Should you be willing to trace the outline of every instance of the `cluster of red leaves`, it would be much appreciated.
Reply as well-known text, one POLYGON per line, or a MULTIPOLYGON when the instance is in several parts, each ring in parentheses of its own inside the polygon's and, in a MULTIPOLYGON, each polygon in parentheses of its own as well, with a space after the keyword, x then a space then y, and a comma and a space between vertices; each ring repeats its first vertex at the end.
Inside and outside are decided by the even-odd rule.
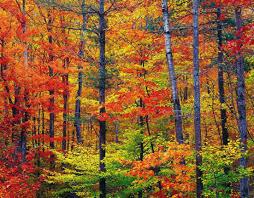
POLYGON ((185 159, 189 158, 192 154, 190 146, 184 144, 180 145, 176 143, 170 143, 167 150, 161 148, 157 151, 146 156, 143 161, 139 161, 129 162, 132 166, 131 171, 127 174, 138 178, 134 182, 141 183, 145 182, 153 177, 154 177, 161 183, 162 189, 158 190, 153 196, 157 195, 159 192, 160 196, 158 197, 166 197, 166 194, 170 194, 172 198, 173 197, 188 197, 188 193, 193 192, 195 188, 192 178, 194 172, 194 168, 189 166, 185 159), (169 169, 172 174, 167 176, 161 175, 158 170, 163 169, 169 169))
POLYGON ((211 5, 209 4, 213 3, 217 6, 215 7, 220 7, 235 6, 235 7, 238 6, 249 6, 253 4, 253 0, 208 0, 210 1, 205 1, 201 4, 206 5, 211 5))
MULTIPOLYGON (((173 115, 172 107, 165 104, 170 97, 170 93, 168 89, 155 90, 151 90, 147 95, 144 90, 139 87, 133 87, 130 91, 126 92, 119 92, 118 100, 114 102, 109 102, 105 104, 107 111, 106 113, 99 113, 95 112, 94 114, 98 120, 102 121, 106 121, 113 122, 117 119, 116 113, 118 117, 120 116, 123 118, 135 118, 141 116, 145 117, 149 115, 152 118, 157 118, 161 117, 165 115, 173 115), (124 112, 125 108, 126 109, 134 103, 137 102, 137 98, 142 100, 145 106, 141 107, 132 108, 131 111, 124 112)), ((148 87, 152 87, 150 83, 148 87)))
POLYGON ((8 0, 4 0, 0 2, 0 8, 8 12, 12 15, 16 17, 15 18, 21 23, 24 23, 26 20, 25 16, 19 11, 17 10, 19 10, 16 3, 13 1, 8 0))
POLYGON ((240 31, 236 33, 236 36, 240 39, 235 39, 228 42, 227 43, 224 47, 224 50, 228 52, 231 56, 235 56, 241 52, 241 53, 245 52, 246 54, 251 53, 253 53, 252 47, 254 44, 253 34, 254 32, 254 24, 252 23, 242 27, 240 31))
POLYGON ((22 198, 24 197, 28 198, 32 198, 36 197, 36 193, 39 188, 41 183, 41 179, 35 178, 36 169, 33 162, 34 155, 30 152, 27 156, 27 161, 21 164, 21 158, 20 154, 15 153, 15 147, 11 147, 5 150, 1 154, 0 159, 1 157, 0 164, 0 197, 9 198, 18 197, 22 198))

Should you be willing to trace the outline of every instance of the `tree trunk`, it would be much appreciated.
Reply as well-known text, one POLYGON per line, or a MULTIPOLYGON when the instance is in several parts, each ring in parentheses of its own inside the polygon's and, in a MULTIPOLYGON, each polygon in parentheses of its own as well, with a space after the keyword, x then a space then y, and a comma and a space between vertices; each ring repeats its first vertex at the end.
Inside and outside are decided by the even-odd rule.
MULTIPOLYGON (((63 135, 62 144, 62 150, 66 151, 67 147, 66 141, 67 131, 67 118, 68 112, 67 114, 68 108, 67 110, 68 104, 68 94, 69 96, 68 89, 68 73, 67 73, 63 75, 62 79, 63 83, 65 86, 63 94, 63 98, 64 102, 63 100, 64 105, 63 114, 63 132, 62 137, 63 135)), ((68 66, 69 61, 67 57, 64 61, 64 68, 67 68, 68 66)))
POLYGON ((38 117, 36 118, 37 120, 37 134, 39 135, 38 142, 38 146, 40 150, 41 142, 40 136, 41 132, 41 110, 39 106, 38 113, 38 117))
POLYGON ((44 149, 45 145, 45 116, 44 109, 42 106, 42 143, 43 153, 45 149, 45 147, 44 149))
POLYGON ((188 78, 186 75, 184 78, 185 82, 184 93, 184 101, 187 101, 188 99, 188 78))
POLYGON ((115 127, 115 143, 119 143, 119 121, 115 121, 114 123, 115 127))
MULTIPOLYGON (((99 113, 102 114, 106 112, 105 105, 105 90, 106 76, 106 72, 105 65, 106 67, 105 50, 105 33, 106 25, 105 16, 105 12, 104 10, 105 4, 104 0, 100 0, 99 3, 99 45, 100 49, 99 68, 99 100, 100 106, 99 113)), ((106 151, 105 153, 106 135, 106 121, 104 120, 99 120, 99 143, 100 163, 100 172, 105 172, 106 170, 105 164, 103 161, 105 157, 106 151)), ((100 179, 99 183, 100 197, 102 198, 106 198, 106 180, 104 177, 100 179)))
MULTIPOLYGON (((81 128, 81 96, 82 90, 83 78, 82 80, 83 73, 84 72, 80 71, 78 73, 78 89, 76 98, 75 111, 75 123, 76 131, 77 141, 78 143, 82 143, 81 128)), ((78 69, 81 70, 81 68, 78 69)))
MULTIPOLYGON (((49 123, 49 127, 50 145, 50 149, 54 149, 55 148, 54 139, 54 126, 55 118, 54 107, 55 103, 54 92, 54 88, 50 88, 49 91, 50 98, 49 101, 49 116, 50 118, 49 123)), ((53 43, 52 30, 53 19, 51 14, 49 10, 48 16, 49 14, 48 27, 48 34, 49 32, 48 40, 49 44, 51 44, 53 43)), ((53 153, 50 157, 50 161, 51 167, 52 169, 54 166, 54 156, 53 153)), ((49 76, 52 78, 54 76, 54 72, 52 67, 49 67, 49 76)), ((53 61, 54 58, 52 53, 50 53, 49 56, 49 60, 50 62, 53 61)))
MULTIPOLYGON (((78 66, 78 88, 76 97, 75 112, 75 119, 76 135, 78 144, 81 144, 83 141, 81 133, 81 98, 83 82, 83 74, 82 70, 83 68, 82 66, 78 66)), ((83 21, 80 39, 80 45, 79 54, 80 59, 83 59, 84 57, 84 52, 85 38, 84 38, 86 30, 86 24, 87 20, 86 11, 86 7, 85 0, 82 0, 82 6, 81 4, 82 13, 82 17, 83 21)))
MULTIPOLYGON (((142 139, 139 145, 140 149, 140 153, 139 160, 142 161, 143 161, 144 155, 144 146, 143 139, 142 139)), ((141 134, 144 134, 143 128, 145 123, 144 122, 144 118, 143 116, 139 116, 138 120, 141 131, 141 134)), ((140 108, 144 108, 144 104, 142 98, 140 98, 139 101, 139 106, 140 108)), ((142 198, 143 196, 143 190, 140 190, 138 193, 138 198, 142 198)), ((142 75, 141 73, 140 76, 142 75)), ((143 63, 142 64, 143 66, 143 63)))
MULTIPOLYGON (((237 102, 238 114, 239 120, 238 125, 242 147, 242 152, 246 152, 247 150, 247 130, 246 109, 246 98, 245 100, 246 92, 245 87, 244 66, 244 61, 243 57, 241 53, 241 49, 242 45, 238 42, 237 46, 239 50, 236 56, 237 56, 236 64, 237 74, 237 102)), ((242 24, 241 12, 241 8, 237 7, 235 10, 235 16, 237 31, 237 40, 240 41, 242 36, 240 32, 241 32, 242 24)), ((245 177, 240 180, 240 192, 241 198, 244 198, 249 197, 249 190, 248 177, 245 177)), ((243 169, 247 167, 247 158, 245 157, 241 157, 240 160, 240 165, 243 169)))
MULTIPOLYGON (((27 148, 26 141, 27 141, 26 134, 26 127, 23 127, 21 132, 20 143, 21 156, 22 162, 25 162, 26 158, 26 152, 27 148)), ((24 55, 24 69, 27 69, 28 63, 28 54, 27 45, 25 42, 24 55)), ((25 106, 28 107, 28 92, 26 88, 25 87, 24 94, 25 106)), ((25 17, 26 13, 26 9, 25 11, 26 5, 26 0, 23 0, 22 3, 22 13, 25 17)), ((29 115, 27 111, 25 110, 23 121, 24 122, 28 122, 29 118, 29 115)), ((22 23, 22 30, 24 34, 26 31, 26 22, 25 19, 22 23)))
POLYGON ((218 81, 219 95, 220 105, 221 103, 220 111, 221 121, 222 135, 222 139, 223 145, 227 145, 229 140, 228 141, 229 137, 228 130, 226 125, 227 121, 227 115, 225 107, 225 98, 224 83, 224 79, 223 60, 223 56, 222 47, 223 43, 222 38, 222 33, 221 14, 221 8, 217 8, 217 26, 218 44, 218 81))
POLYGON ((181 145, 184 141, 183 139, 182 122, 182 114, 180 102, 178 92, 177 84, 177 80, 175 72, 173 59, 171 39, 171 34, 168 9, 168 4, 167 0, 162 0, 162 7, 164 26, 165 43, 166 51, 167 62, 169 75, 171 81, 172 93, 174 109, 175 122, 176 134, 176 139, 181 145))
MULTIPOLYGON (((34 115, 32 119, 33 123, 32 128, 33 128, 32 131, 32 135, 35 136, 36 136, 36 118, 34 115)), ((33 148, 35 148, 39 145, 37 145, 37 141, 38 140, 34 139, 32 141, 33 148)))
MULTIPOLYGON (((19 112, 20 106, 20 95, 21 89, 15 82, 14 84, 14 100, 12 110, 13 119, 12 126, 12 142, 15 143, 16 143, 16 138, 17 138, 14 130, 16 130, 15 128, 21 123, 21 119, 19 118, 20 110, 19 112)), ((20 136, 20 141, 18 143, 20 144, 18 149, 22 149, 22 144, 21 146, 22 141, 20 136)), ((5 87, 9 90, 8 86, 5 87)))
POLYGON ((199 0, 193 0, 193 61, 194 67, 193 71, 194 89, 194 118, 195 138, 196 160, 196 194, 198 198, 202 197, 202 191, 203 187, 201 178, 202 176, 202 172, 199 167, 202 163, 202 158, 200 153, 201 149, 201 123, 200 102, 200 84, 199 57, 199 21, 198 23, 199 15, 199 0))

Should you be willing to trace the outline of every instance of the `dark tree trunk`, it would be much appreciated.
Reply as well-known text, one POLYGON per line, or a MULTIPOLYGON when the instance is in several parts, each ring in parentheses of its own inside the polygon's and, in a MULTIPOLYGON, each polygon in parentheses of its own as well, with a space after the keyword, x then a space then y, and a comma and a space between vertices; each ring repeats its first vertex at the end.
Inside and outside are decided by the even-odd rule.
MULTIPOLYGON (((37 134, 40 135, 41 133, 41 110, 39 106, 37 121, 37 134)), ((41 144, 41 141, 39 137, 38 141, 38 145, 40 148, 41 144)))
POLYGON ((221 120, 222 136, 222 141, 223 145, 227 145, 229 140, 229 136, 227 126, 226 127, 227 119, 227 115, 225 107, 225 99, 224 82, 224 78, 223 59, 223 55, 222 48, 223 42, 222 33, 221 14, 221 8, 217 8, 217 26, 218 44, 218 81, 219 95, 219 99, 221 104, 220 111, 221 120))
MULTIPOLYGON (((40 134, 41 122, 41 109, 39 108, 38 112, 38 116, 36 120, 37 120, 37 125, 38 123, 37 130, 37 134, 40 135, 41 133, 40 134)), ((39 154, 41 147, 40 149, 41 143, 40 137, 38 140, 38 151, 36 155, 37 155, 37 165, 39 169, 41 165, 40 154, 39 154)), ((40 170, 37 171, 37 176, 41 175, 40 174, 40 170)))
POLYGON ((42 119, 41 117, 42 121, 42 133, 41 131, 42 135, 42 147, 44 153, 45 147, 44 149, 45 145, 45 114, 43 106, 42 109, 42 119))
POLYGON ((202 172, 199 167, 202 163, 202 158, 200 153, 201 149, 201 123, 200 102, 200 79, 199 58, 199 21, 198 23, 199 15, 199 0, 193 0, 193 60, 194 68, 193 72, 194 88, 194 118, 195 138, 196 160, 196 194, 198 198, 202 197, 202 191, 203 187, 201 178, 202 176, 202 172))
MULTIPOLYGON (((100 49, 99 68, 99 98, 100 108, 99 113, 102 114, 106 112, 105 105, 105 94, 106 74, 106 67, 105 69, 106 64, 105 51, 105 44, 106 46, 105 39, 105 31, 106 27, 105 14, 104 8, 105 10, 105 4, 104 0, 100 0, 99 3, 99 45, 100 49)), ((103 161, 105 157, 106 151, 105 152, 106 136, 106 121, 104 120, 99 120, 99 144, 100 162, 99 169, 100 167, 100 172, 105 172, 106 170, 105 164, 103 161)), ((106 180, 104 177, 100 179, 99 183, 100 197, 102 198, 106 198, 106 180)))
MULTIPOLYGON (((81 144, 83 141, 81 133, 81 100, 83 81, 83 74, 82 70, 83 68, 82 66, 78 66, 78 89, 76 97, 75 112, 75 119, 76 135, 78 144, 81 144)), ((87 20, 86 11, 86 7, 85 0, 82 0, 82 6, 81 4, 82 13, 82 17, 83 21, 81 33, 79 54, 80 59, 83 59, 84 57, 84 48, 85 42, 84 38, 86 30, 86 24, 87 20)))
MULTIPOLYGON (((151 136, 152 134, 151 133, 149 121, 149 117, 147 114, 145 117, 145 121, 148 135, 151 136)), ((155 152, 154 147, 154 145, 151 141, 151 150, 153 154, 155 152)))
MULTIPOLYGON (((22 162, 25 162, 26 161, 27 145, 27 129, 26 125, 24 126, 23 126, 21 131, 20 142, 21 156, 22 162)), ((23 123, 25 123, 29 121, 30 116, 28 112, 28 108, 31 106, 29 105, 28 92, 26 88, 24 91, 24 97, 25 107, 27 108, 24 113, 22 120, 23 123)), ((35 139, 34 141, 36 142, 35 139)))
POLYGON ((168 1, 166 0, 162 0, 162 8, 164 25, 165 45, 166 51, 166 55, 168 68, 169 76, 171 81, 172 93, 174 109, 175 124, 176 132, 176 139, 181 145, 184 141, 183 139, 182 122, 182 112, 179 98, 177 84, 177 80, 174 67, 173 56, 172 52, 171 35, 170 25, 168 9, 168 1))
MULTIPOLYGON (((143 139, 141 143, 140 141, 140 156, 139 160, 142 161, 143 161, 144 155, 144 148, 143 139)), ((145 123, 144 121, 144 117, 143 116, 139 116, 139 125, 141 129, 141 133, 144 134, 143 128, 145 123)), ((142 109, 144 106, 142 98, 138 99, 140 100, 140 104, 139 104, 142 109)))
MULTIPOLYGON (((20 146, 22 162, 25 162, 26 158, 27 146, 26 139, 26 127, 23 127, 21 132, 20 141, 20 146)), ((23 43, 25 44, 24 53, 24 68, 27 69, 28 65, 28 56, 27 43, 23 43)), ((28 92, 26 88, 25 87, 24 94, 24 99, 26 108, 29 108, 28 96, 28 92)), ((24 17, 26 14, 26 0, 23 0, 22 3, 22 13, 24 17)), ((25 110, 23 120, 23 122, 28 122, 29 118, 29 114, 28 114, 27 110, 25 110)), ((22 24, 22 30, 24 34, 26 31, 26 21, 23 21, 22 24)))
MULTIPOLYGON (((142 139, 139 145, 140 149, 140 153, 139 160, 142 161, 143 161, 144 155, 144 144, 142 139)), ((141 134, 144 134, 143 128, 145 123, 144 122, 144 118, 143 116, 139 116, 138 121, 140 122, 138 123, 141 129, 141 134)), ((144 106, 144 104, 142 98, 140 98, 139 101, 139 107, 143 108, 144 106)), ((143 190, 140 190, 138 193, 138 198, 142 198, 143 196, 143 190)))
MULTIPOLYGON (((238 126, 240 134, 240 138, 242 146, 242 152, 246 152, 247 150, 247 130, 246 109, 246 98, 245 100, 246 94, 245 86, 244 67, 244 60, 241 51, 242 44, 240 44, 241 36, 242 36, 240 32, 242 27, 241 9, 242 8, 238 7, 235 9, 235 13, 237 32, 238 48, 239 50, 236 56, 237 60, 236 59, 237 79, 237 99, 238 117, 239 123, 238 121, 238 126)), ((245 177, 240 180, 240 192, 241 198, 244 198, 249 197, 249 190, 248 177, 245 177)), ((248 167, 247 166, 247 159, 246 157, 242 157, 241 159, 240 157, 240 166, 244 168, 248 167)))
MULTIPOLYGON (((67 136, 67 119, 68 111, 67 113, 68 109, 68 94, 69 96, 68 89, 68 75, 67 73, 63 75, 62 79, 63 83, 65 86, 63 94, 63 98, 64 102, 63 100, 64 105, 63 114, 63 132, 62 137, 63 135, 62 144, 62 150, 64 150, 64 152, 67 148, 66 140, 67 136)), ((68 66, 69 61, 68 58, 64 60, 64 68, 67 68, 68 66)))
POLYGON ((117 121, 113 124, 115 124, 115 143, 119 143, 119 121, 117 121))
MULTIPOLYGON (((16 143, 17 139, 16 141, 17 135, 15 133, 15 127, 21 123, 21 119, 19 118, 20 110, 19 112, 20 104, 20 95, 21 89, 15 82, 14 87, 14 100, 12 110, 13 119, 12 126, 13 126, 12 131, 12 142, 15 143, 16 143)), ((16 148, 21 151, 21 136, 19 136, 20 138, 19 142, 16 144, 19 144, 19 148, 16 148)))
POLYGON ((82 75, 83 77, 83 72, 79 71, 78 76, 78 89, 76 98, 75 111, 75 123, 76 131, 77 141, 78 143, 82 143, 81 128, 81 100, 82 86, 83 82, 82 75))
MULTIPOLYGON (((50 99, 49 100, 49 127, 50 145, 50 149, 54 149, 55 148, 54 139, 54 129, 55 115, 54 111, 55 101, 54 92, 54 88, 51 87, 49 90, 50 99)), ((49 32, 48 40, 49 44, 53 44, 52 29, 53 19, 51 14, 49 10, 48 16, 49 14, 48 27, 48 34, 49 32)), ((50 161, 51 167, 52 169, 54 166, 54 156, 53 153, 50 157, 50 161)), ((52 78, 54 76, 54 72, 52 67, 49 67, 49 76, 52 78)), ((54 59, 54 57, 52 53, 50 51, 49 58, 49 62, 52 62, 54 59)))
MULTIPOLYGON (((36 117, 33 117, 32 120, 33 120, 33 124, 32 135, 35 136, 36 136, 36 117)), ((33 148, 36 148, 37 146, 37 141, 38 140, 34 139, 32 141, 33 148)))

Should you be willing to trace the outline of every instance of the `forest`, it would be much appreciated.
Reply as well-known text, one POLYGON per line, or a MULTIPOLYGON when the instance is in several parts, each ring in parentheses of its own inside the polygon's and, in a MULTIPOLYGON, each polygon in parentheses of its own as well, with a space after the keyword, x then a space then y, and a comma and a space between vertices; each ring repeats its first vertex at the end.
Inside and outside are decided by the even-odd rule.
POLYGON ((254 198, 254 24, 254 0, 0 0, 0 193, 0 198, 207 198, 254 198))

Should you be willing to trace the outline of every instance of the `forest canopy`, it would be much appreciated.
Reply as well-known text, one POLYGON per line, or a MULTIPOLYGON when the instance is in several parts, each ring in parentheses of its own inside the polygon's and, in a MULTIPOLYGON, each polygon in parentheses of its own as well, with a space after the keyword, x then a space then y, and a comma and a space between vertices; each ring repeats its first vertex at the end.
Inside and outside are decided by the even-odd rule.
POLYGON ((253 179, 254 139, 254 64, 254 2, 249 0, 64 0, 0 0, 0 198, 72 198, 113 197, 190 198, 194 197, 223 198, 241 198, 254 197, 253 179))

